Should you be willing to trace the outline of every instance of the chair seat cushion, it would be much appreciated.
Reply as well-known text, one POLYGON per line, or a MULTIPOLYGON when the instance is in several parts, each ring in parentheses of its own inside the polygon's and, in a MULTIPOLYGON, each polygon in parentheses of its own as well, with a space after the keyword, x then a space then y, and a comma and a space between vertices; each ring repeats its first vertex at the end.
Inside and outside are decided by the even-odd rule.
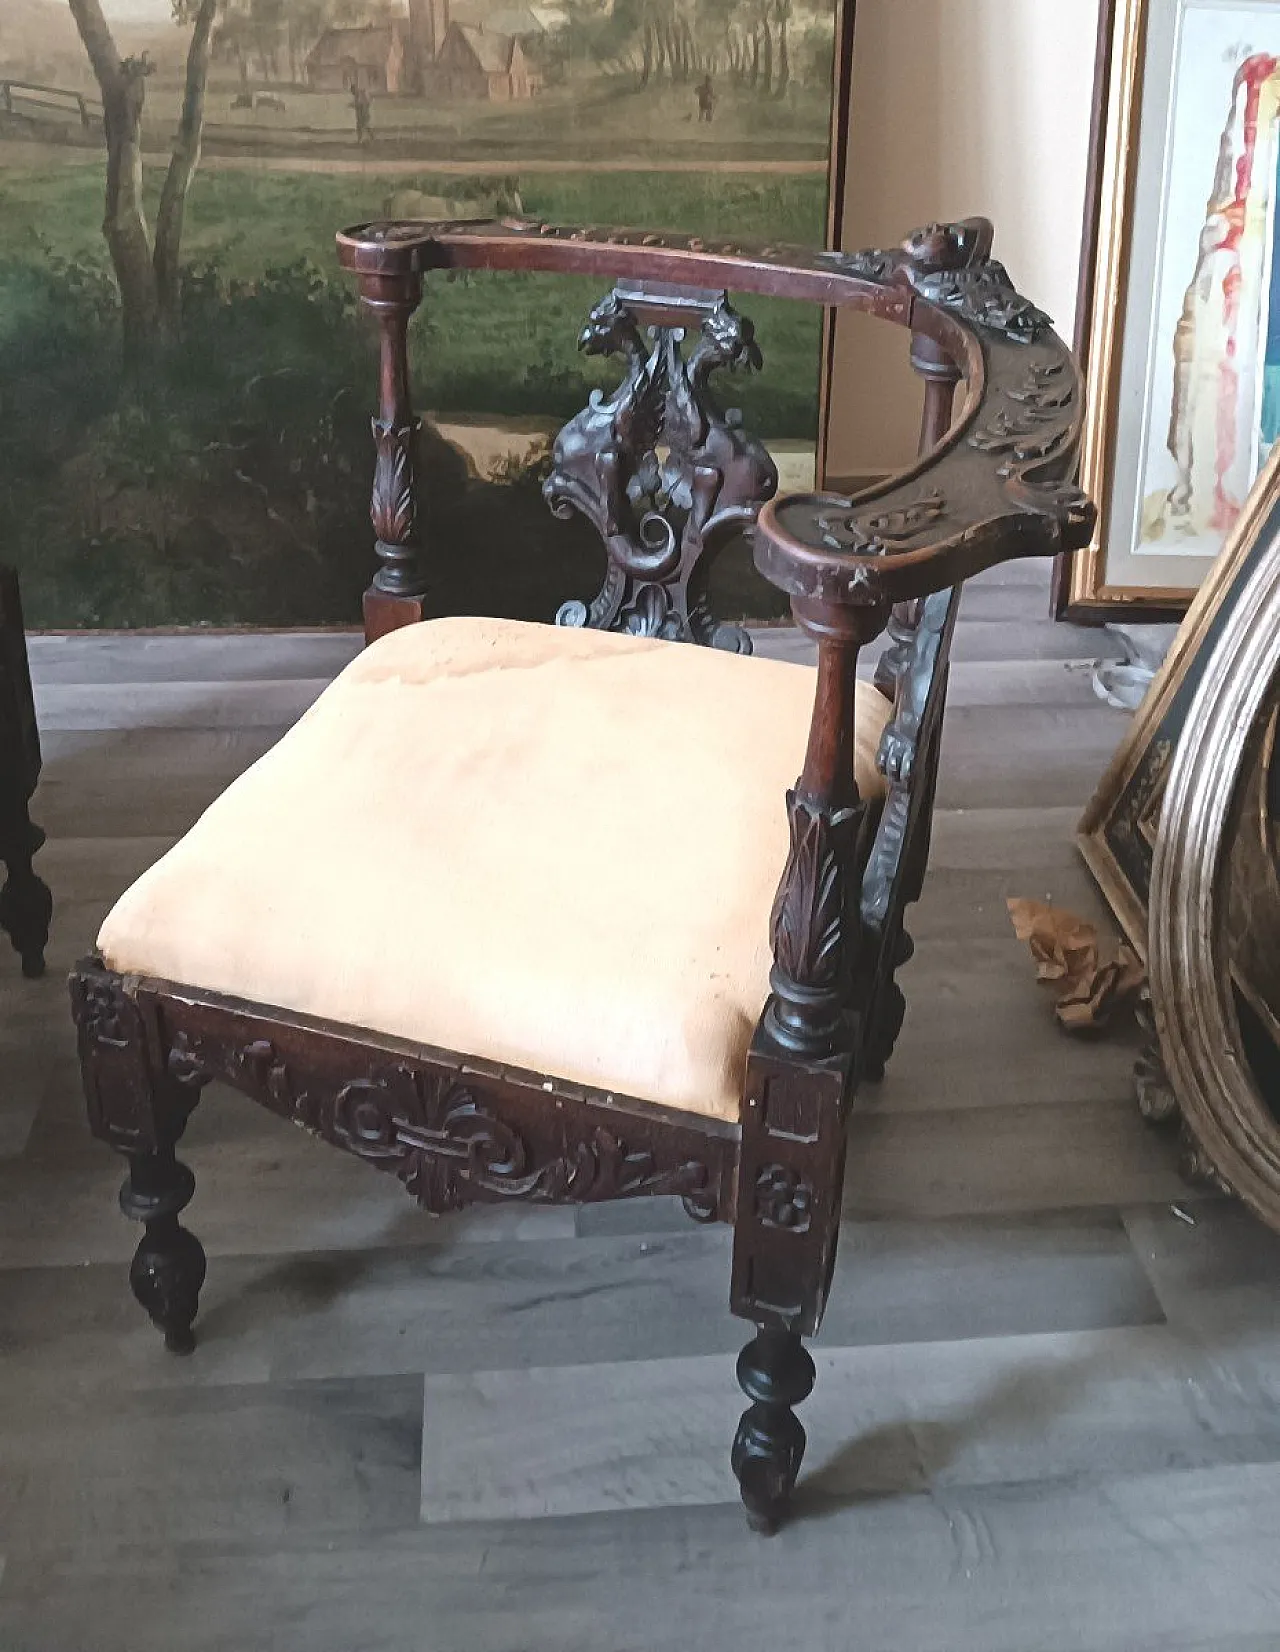
MULTIPOLYGON (((770 909, 788 848, 784 795, 802 765, 816 682, 812 668, 663 641, 505 621, 457 617, 396 630, 356 658, 285 737, 211 805, 191 831, 122 896, 101 929, 98 947, 113 970, 159 978, 523 1068, 709 1116, 736 1120, 749 1040, 768 993, 770 909)), ((883 793, 873 759, 890 706, 871 685, 858 685, 856 778, 865 797, 883 793)))

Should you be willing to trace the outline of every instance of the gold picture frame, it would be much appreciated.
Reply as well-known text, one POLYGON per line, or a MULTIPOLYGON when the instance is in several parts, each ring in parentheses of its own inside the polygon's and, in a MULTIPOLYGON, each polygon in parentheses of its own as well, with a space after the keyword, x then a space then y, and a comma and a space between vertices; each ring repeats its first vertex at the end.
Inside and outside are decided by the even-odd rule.
POLYGON ((1083 858, 1139 956, 1146 960, 1148 947, 1148 911, 1156 849, 1169 779, 1179 742, 1208 669, 1210 657, 1262 564, 1280 558, 1280 447, 1276 445, 1209 576, 1196 595, 1169 651, 1079 823, 1077 841, 1083 858))
POLYGON ((1259 500, 1251 548, 1238 560, 1216 638, 1197 652, 1202 670, 1169 771, 1151 878, 1149 973, 1152 1011, 1168 1093, 1174 1098, 1197 1165, 1280 1232, 1280 1031, 1277 944, 1280 933, 1280 846, 1277 842, 1276 718, 1280 692, 1280 505, 1274 478, 1265 498, 1259 500))
MULTIPOLYGON (((1179 186, 1178 211, 1171 210, 1176 102, 1183 89, 1179 76, 1189 16, 1253 14, 1264 33, 1280 25, 1246 0, 1232 8, 1206 0, 1103 0, 1100 12, 1089 179, 1075 343, 1085 369, 1087 389, 1080 483, 1098 506, 1098 526, 1089 547, 1056 560, 1053 596, 1055 616, 1085 623, 1179 620, 1207 576, 1218 547, 1205 536, 1204 554, 1185 545, 1152 550, 1144 523, 1150 433, 1158 424, 1156 384, 1161 359, 1173 360, 1161 310, 1162 293, 1181 289, 1189 188, 1199 211, 1210 192, 1198 166, 1193 184, 1179 186), (1173 220, 1182 234, 1169 282, 1162 284, 1163 257, 1175 248, 1173 220)), ((1215 87, 1232 66, 1214 60, 1215 87)))

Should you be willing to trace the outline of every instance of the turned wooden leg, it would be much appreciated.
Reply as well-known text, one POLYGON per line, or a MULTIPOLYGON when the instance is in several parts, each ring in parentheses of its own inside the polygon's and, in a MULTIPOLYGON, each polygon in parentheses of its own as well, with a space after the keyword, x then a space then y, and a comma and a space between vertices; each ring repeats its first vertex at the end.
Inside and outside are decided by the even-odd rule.
POLYGON ((7 868, 7 877, 0 891, 0 928, 6 932, 20 958, 23 975, 34 980, 45 972, 45 949, 48 939, 53 907, 52 896, 47 886, 32 868, 33 857, 45 840, 44 832, 24 818, 11 844, 0 844, 0 856, 7 868))
POLYGON ((94 1135, 125 1156, 130 1170, 119 1197, 123 1213, 145 1226, 131 1266, 130 1282, 134 1295, 164 1336, 166 1347, 176 1353, 190 1353, 196 1343, 192 1328, 206 1271, 206 1258, 199 1242, 178 1220, 194 1192, 194 1175, 174 1152, 207 1077, 203 1073, 172 1057, 150 996, 94 959, 87 959, 72 975, 70 985, 90 1127, 94 1135))
POLYGON ((206 1257, 200 1243, 177 1219, 194 1194, 194 1176, 187 1166, 177 1160, 172 1148, 129 1155, 130 1172, 120 1191, 120 1207, 126 1216, 145 1223, 145 1230, 134 1257, 129 1274, 132 1293, 163 1334, 166 1348, 177 1354, 189 1354, 195 1347, 193 1324, 197 1313, 199 1292, 206 1275, 206 1257))
POLYGON ((803 1457, 807 1437, 792 1408, 802 1402, 812 1390, 816 1375, 814 1364, 797 1333, 763 1326, 738 1357, 737 1374, 739 1385, 751 1403, 741 1417, 732 1447, 731 1460, 751 1529, 772 1536, 784 1518, 803 1457))

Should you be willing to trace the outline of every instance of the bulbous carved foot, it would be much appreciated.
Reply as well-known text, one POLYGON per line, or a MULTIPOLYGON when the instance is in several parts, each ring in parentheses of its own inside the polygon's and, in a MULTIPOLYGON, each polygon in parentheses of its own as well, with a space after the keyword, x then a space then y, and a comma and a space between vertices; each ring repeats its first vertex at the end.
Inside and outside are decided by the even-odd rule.
POLYGON ((179 1223, 178 1216, 194 1194, 194 1176, 187 1166, 177 1161, 172 1151, 130 1155, 130 1173, 121 1190, 120 1205, 126 1216, 145 1222, 145 1231, 130 1268, 130 1284, 135 1297, 164 1336, 166 1349, 177 1354, 189 1354, 195 1347, 193 1324, 197 1314, 199 1293, 206 1274, 206 1257, 198 1240, 179 1223))
POLYGON ((816 1376, 814 1365, 798 1334, 764 1327, 742 1351, 737 1362, 737 1380, 751 1403, 740 1419, 730 1459, 751 1528, 767 1536, 776 1532, 785 1515, 804 1454, 806 1435, 792 1409, 810 1394, 816 1376))
POLYGON ((8 876, 0 890, 0 926, 9 936, 15 951, 19 954, 23 975, 32 980, 45 973, 45 949, 49 934, 53 904, 50 890, 32 868, 29 858, 10 862, 8 876))

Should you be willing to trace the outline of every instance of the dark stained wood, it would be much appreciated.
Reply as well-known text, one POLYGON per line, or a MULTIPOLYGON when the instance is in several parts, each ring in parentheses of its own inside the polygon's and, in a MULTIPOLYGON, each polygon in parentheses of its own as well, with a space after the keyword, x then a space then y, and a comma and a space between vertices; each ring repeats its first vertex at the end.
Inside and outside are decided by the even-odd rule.
MULTIPOLYGON (((895 977, 898 966, 910 960, 914 946, 904 926, 905 905, 920 899, 928 858, 950 646, 961 592, 959 587, 893 606, 888 628, 892 643, 878 660, 874 684, 894 702, 894 715, 882 738, 881 754, 888 795, 862 882, 862 920, 875 937, 865 995, 867 1003, 863 1071, 873 1081, 882 1077, 904 1020, 907 1003, 895 977)), ((918 452, 925 458, 940 446, 949 430, 960 368, 927 334, 914 336, 910 362, 926 384, 918 452)))
POLYGON ((52 910, 51 892, 33 869, 33 858, 45 841, 44 832, 30 820, 29 804, 41 772, 41 759, 17 578, 13 571, 0 566, 0 858, 8 872, 0 891, 0 928, 9 936, 25 976, 35 979, 45 972, 44 952, 49 933, 52 910))
POLYGON ((919 231, 898 248, 856 253, 813 252, 642 232, 559 227, 532 220, 510 219, 491 222, 384 223, 359 226, 337 236, 340 262, 359 276, 362 294, 377 296, 435 269, 510 269, 598 275, 712 290, 733 290, 855 308, 908 327, 958 364, 967 389, 965 404, 946 440, 920 464, 845 501, 830 495, 798 495, 764 506, 756 531, 756 565, 774 584, 790 594, 844 603, 891 603, 949 585, 1014 555, 1051 555, 1089 541, 1094 510, 1074 486, 1082 415, 1078 381, 1069 353, 1040 311, 1015 291, 1003 266, 990 257, 992 227, 981 218, 919 231))
POLYGON ((372 423, 377 458, 371 500, 371 517, 380 565, 365 598, 365 631, 369 642, 399 626, 423 619, 426 576, 418 551, 414 464, 419 422, 412 412, 407 339, 408 322, 422 299, 421 277, 401 273, 362 282, 360 298, 377 320, 380 346, 379 411, 372 423))
POLYGON ((558 624, 627 632, 750 652, 750 642, 742 626, 717 624, 708 607, 707 586, 714 560, 729 542, 754 524, 760 505, 777 491, 777 471, 766 449, 719 407, 709 382, 713 373, 757 370, 763 363, 752 322, 732 307, 727 293, 653 283, 619 283, 592 311, 578 344, 588 354, 621 356, 626 364, 622 382, 610 396, 594 393, 589 404, 559 432, 543 497, 560 518, 579 512, 594 526, 604 545, 607 571, 601 591, 589 605, 577 599, 563 604, 556 616, 558 624))
POLYGON ((145 1225, 130 1271, 132 1292, 162 1333, 169 1351, 189 1354, 195 1347, 193 1328, 206 1267, 203 1248, 177 1218, 194 1194, 194 1175, 174 1154, 200 1090, 185 1074, 176 1078, 160 1055, 155 1003, 123 989, 119 980, 105 972, 81 971, 72 976, 71 991, 90 1126, 94 1133, 127 1158, 130 1173, 119 1195, 123 1213, 145 1225))
POLYGON ((816 1375, 813 1361, 797 1333, 763 1328, 738 1356, 737 1380, 751 1403, 740 1419, 731 1454, 732 1467, 739 1482, 750 1525, 765 1536, 775 1533, 785 1512, 800 1468, 806 1443, 805 1432, 792 1409, 811 1393, 816 1375))
POLYGON ((124 1152, 161 1146, 170 1133, 162 1115, 165 1104, 190 1109, 202 1088, 213 1080, 228 1084, 328 1142, 397 1177, 424 1208, 438 1214, 478 1202, 578 1203, 655 1194, 680 1194, 701 1214, 727 1219, 738 1128, 532 1073, 481 1062, 218 997, 168 982, 128 981, 91 962, 78 970, 72 988, 92 1129, 124 1152))
POLYGON ((814 711, 797 782, 786 798, 791 840, 769 926, 774 969, 748 1056, 739 1121, 727 1123, 432 1049, 201 992, 181 983, 124 979, 91 958, 73 976, 72 999, 92 1130, 130 1158, 124 1208, 148 1224, 134 1272, 135 1290, 174 1348, 188 1347, 204 1254, 177 1221, 192 1182, 172 1151, 202 1086, 217 1079, 401 1180, 423 1206, 438 1213, 474 1203, 581 1204, 676 1193, 695 1217, 734 1225, 730 1307, 758 1327, 737 1368, 748 1401, 731 1457, 752 1524, 771 1531, 783 1516, 805 1443, 793 1410, 813 1386, 813 1365, 800 1339, 818 1330, 832 1277, 843 1197, 846 1126, 859 1081, 882 1071, 903 1015, 894 973, 909 951, 901 914, 919 894, 927 860, 950 644, 961 579, 1014 556, 1051 554, 1088 536, 1093 511, 1073 485, 1080 423, 1079 378, 1067 350, 990 255, 991 227, 982 220, 927 228, 891 251, 819 254, 507 220, 497 223, 368 225, 339 236, 339 254, 380 323, 381 376, 373 514, 381 564, 365 606, 370 636, 426 612, 431 569, 418 557, 406 327, 430 270, 530 269, 611 276, 616 289, 594 313, 586 337, 627 358, 622 386, 562 431, 547 492, 552 508, 583 511, 607 545, 611 577, 591 608, 560 619, 740 647, 706 612, 700 582, 721 526, 750 529, 758 570, 785 594, 818 655, 814 711), (751 324, 727 305, 728 289, 857 306, 911 329, 913 359, 926 384, 920 460, 853 500, 817 493, 764 503, 775 481, 768 455, 720 414, 706 388, 712 368, 757 360, 751 324), (896 603, 892 648, 879 682, 895 707, 877 756, 889 788, 884 808, 863 801, 854 782, 854 690, 859 650, 880 636, 896 603), (687 356, 673 333, 697 319, 687 356), (966 399, 953 422, 951 401, 960 382, 966 399))

